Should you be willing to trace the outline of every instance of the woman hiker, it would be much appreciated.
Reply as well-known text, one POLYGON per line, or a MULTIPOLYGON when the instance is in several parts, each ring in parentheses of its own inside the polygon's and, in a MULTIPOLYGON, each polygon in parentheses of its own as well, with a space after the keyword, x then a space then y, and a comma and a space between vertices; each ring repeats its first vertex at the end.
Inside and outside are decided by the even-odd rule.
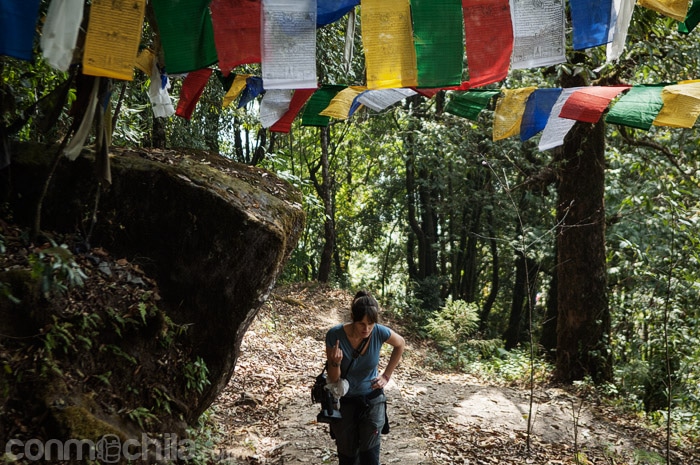
POLYGON ((335 438, 340 465, 379 465, 381 434, 388 432, 388 422, 386 412, 386 399, 383 389, 389 381, 395 368, 399 364, 405 345, 404 338, 388 327, 378 323, 379 306, 376 300, 366 291, 359 291, 355 296, 351 306, 351 322, 337 324, 326 333, 326 346, 328 383, 337 383, 342 378, 347 380, 347 392, 340 399, 340 413, 343 418, 331 424, 331 435, 335 438), (378 369, 381 348, 384 343, 394 346, 390 358, 383 372, 379 376, 378 369))

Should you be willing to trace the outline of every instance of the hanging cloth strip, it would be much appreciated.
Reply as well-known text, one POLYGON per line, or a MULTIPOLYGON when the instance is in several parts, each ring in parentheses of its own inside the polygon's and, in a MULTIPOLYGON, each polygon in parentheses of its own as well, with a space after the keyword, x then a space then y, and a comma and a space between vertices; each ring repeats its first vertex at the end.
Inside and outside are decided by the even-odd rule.
POLYGON ((156 18, 164 54, 166 71, 170 75, 194 71, 208 67, 217 62, 217 55, 214 38, 213 24, 209 7, 210 0, 178 0, 176 7, 171 0, 151 0, 156 18))
POLYGON ((260 63, 261 59, 260 37, 261 31, 261 0, 212 0, 210 7, 211 11, 215 43, 221 71, 226 77, 233 68, 243 64, 260 63))
POLYGON ((464 56, 464 28, 462 20, 462 0, 410 0, 413 29, 413 37, 417 63, 417 86, 431 88, 459 86, 462 79, 464 56))
POLYGON ((82 63, 84 74, 131 81, 133 77, 142 31, 146 0, 135 0, 128 2, 115 2, 111 0, 93 0, 90 9, 89 21, 82 63))
POLYGON ((465 90, 471 88, 479 87, 505 79, 509 70, 514 43, 513 28, 510 9, 508 0, 463 0, 463 14, 465 33, 467 62, 469 73, 469 81, 463 84, 460 89, 465 90))
POLYGON ((4 0, 0 2, 0 55, 5 55, 28 61, 32 60, 32 55, 33 43, 37 20, 40 0, 18 0, 12 1, 4 0))

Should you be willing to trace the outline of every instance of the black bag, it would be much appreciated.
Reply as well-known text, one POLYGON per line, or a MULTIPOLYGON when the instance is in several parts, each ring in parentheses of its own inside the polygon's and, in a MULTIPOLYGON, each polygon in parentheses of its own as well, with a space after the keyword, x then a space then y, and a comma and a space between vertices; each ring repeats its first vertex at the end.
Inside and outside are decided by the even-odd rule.
POLYGON ((327 378, 325 373, 326 367, 325 365, 322 372, 316 378, 314 383, 311 388, 311 397, 312 403, 322 403, 324 399, 325 395, 325 387, 327 383, 327 378))

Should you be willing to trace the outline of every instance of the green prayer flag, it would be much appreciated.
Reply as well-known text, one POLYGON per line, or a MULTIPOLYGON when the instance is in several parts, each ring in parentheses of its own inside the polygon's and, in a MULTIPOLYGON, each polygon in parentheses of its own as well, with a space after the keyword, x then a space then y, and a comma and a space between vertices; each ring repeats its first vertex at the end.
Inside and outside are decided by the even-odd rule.
POLYGON ((655 118, 663 106, 663 101, 661 95, 663 88, 669 84, 642 85, 634 86, 611 107, 605 120, 606 123, 619 124, 631 127, 645 130, 649 130, 655 118))
POLYGON ((319 114, 329 106, 331 101, 339 92, 347 87, 343 85, 324 85, 314 92, 306 104, 302 117, 302 126, 312 126, 327 127, 330 121, 330 117, 319 114))
POLYGON ((480 112, 487 106, 492 98, 501 92, 498 90, 472 90, 464 92, 453 92, 450 99, 445 108, 445 111, 451 114, 476 121, 480 112))
POLYGON ((693 0, 685 19, 684 22, 680 23, 678 28, 679 32, 685 34, 689 34, 697 25, 700 21, 700 0, 693 0))
POLYGON ((224 92, 227 92, 231 87, 236 77, 236 73, 231 73, 230 72, 228 76, 224 76, 222 72, 218 69, 214 71, 217 78, 221 84, 223 88, 224 92))
POLYGON ((464 32, 462 8, 462 0, 410 0, 413 25, 413 36, 417 59, 418 87, 430 88, 447 87, 460 85, 462 80, 465 47, 464 42, 464 32))
POLYGON ((179 0, 175 6, 171 0, 152 0, 153 7, 159 31, 165 59, 165 67, 168 74, 186 73, 208 67, 218 61, 214 40, 213 25, 209 8, 210 0, 179 0))

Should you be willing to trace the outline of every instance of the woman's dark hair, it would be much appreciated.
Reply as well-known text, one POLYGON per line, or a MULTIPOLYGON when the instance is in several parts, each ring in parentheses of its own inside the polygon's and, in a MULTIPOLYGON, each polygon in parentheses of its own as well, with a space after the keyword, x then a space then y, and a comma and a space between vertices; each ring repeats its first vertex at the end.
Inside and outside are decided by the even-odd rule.
POLYGON ((375 298, 370 295, 370 293, 364 290, 361 290, 356 293, 351 306, 352 321, 355 322, 362 321, 366 315, 371 323, 377 323, 379 315, 378 316, 379 306, 375 298))

